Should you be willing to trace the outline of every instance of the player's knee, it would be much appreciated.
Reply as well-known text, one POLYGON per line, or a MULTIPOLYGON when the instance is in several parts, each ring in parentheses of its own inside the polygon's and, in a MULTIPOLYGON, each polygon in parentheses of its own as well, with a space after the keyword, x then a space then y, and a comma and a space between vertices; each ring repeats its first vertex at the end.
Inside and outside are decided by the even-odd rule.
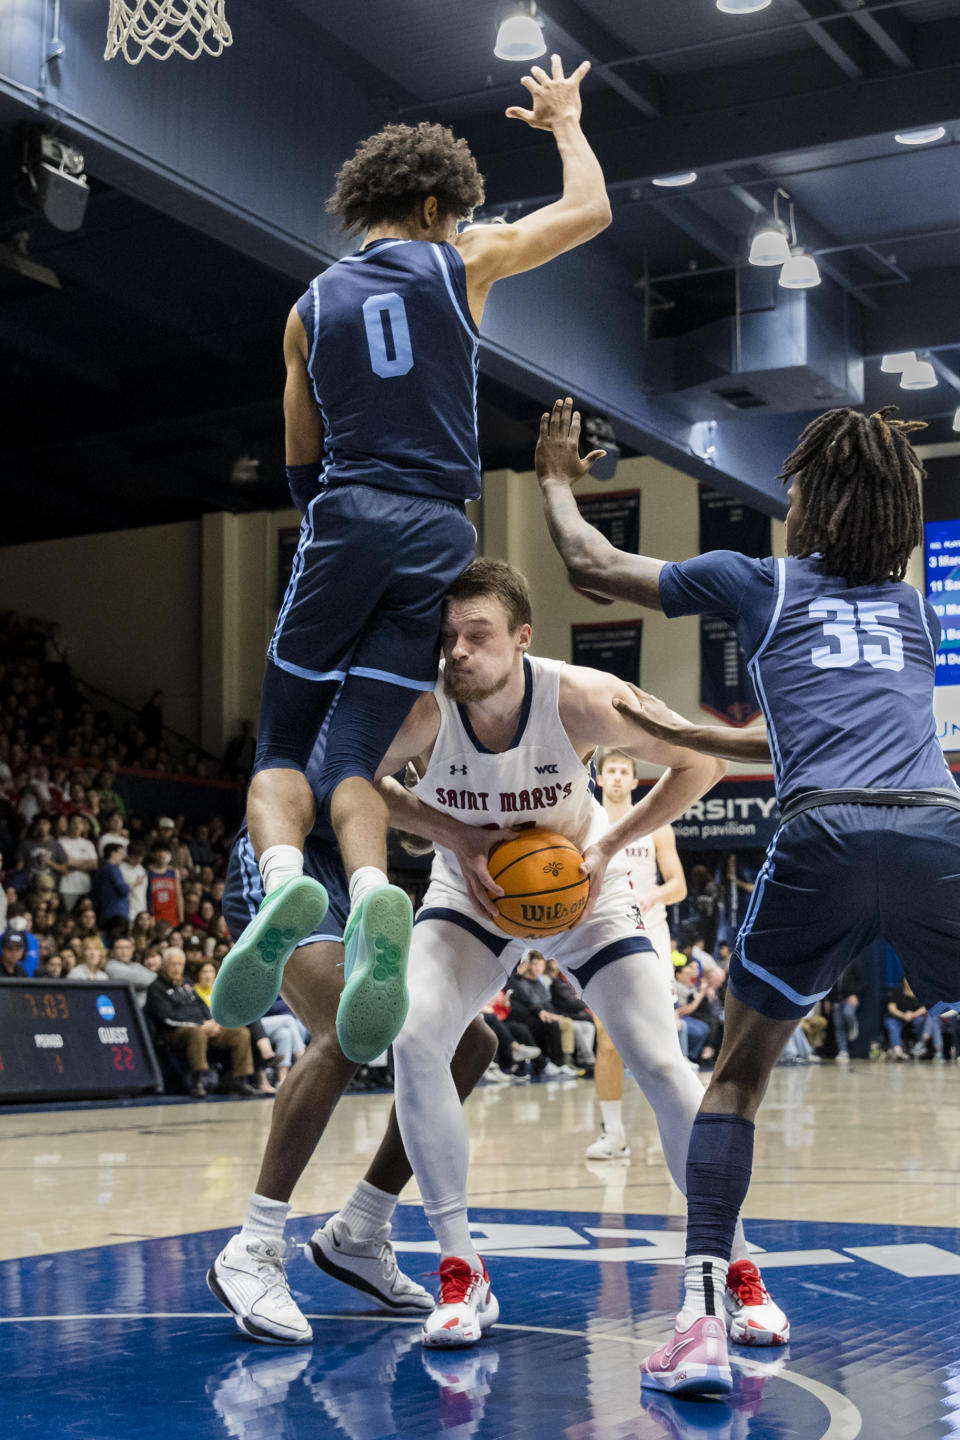
POLYGON ((393 1043, 395 1064, 408 1075, 424 1074, 449 1068, 457 1044, 443 1042, 436 1020, 417 1013, 416 1007, 412 1003, 410 1012, 402 1030, 393 1043))

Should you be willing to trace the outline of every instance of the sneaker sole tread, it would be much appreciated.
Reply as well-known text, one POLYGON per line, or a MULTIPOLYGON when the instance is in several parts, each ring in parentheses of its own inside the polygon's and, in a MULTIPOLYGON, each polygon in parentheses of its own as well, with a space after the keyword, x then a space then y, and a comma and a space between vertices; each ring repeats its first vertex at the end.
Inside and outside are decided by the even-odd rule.
POLYGON ((409 1001, 406 985, 406 967, 412 930, 412 908, 406 895, 394 886, 367 900, 360 922, 362 929, 361 951, 341 994, 336 1019, 338 1040, 345 1057, 359 1064, 368 1063, 386 1050, 399 1032, 406 1017, 409 1001), (401 948, 399 961, 384 954, 387 946, 401 948))
POLYGON ((268 898, 250 922, 222 963, 211 998, 211 1011, 216 1022, 228 1028, 241 1028, 261 1018, 279 996, 285 964, 299 943, 319 927, 328 912, 328 898, 322 885, 308 877, 300 877, 271 906, 268 898), (265 943, 271 929, 293 932, 276 943, 265 943))
POLYGON ((729 1366, 724 1367, 699 1364, 691 1364, 684 1368, 682 1376, 667 1374, 659 1375, 643 1370, 641 1374, 641 1386, 674 1395, 693 1394, 697 1395, 730 1394, 733 1388, 732 1373, 729 1366))
POLYGON ((242 1332, 259 1341, 269 1344, 290 1347, 312 1343, 314 1336, 311 1328, 301 1335, 285 1337, 263 1329, 250 1319, 237 1312, 219 1283, 214 1266, 207 1271, 206 1280, 208 1288, 221 1305, 232 1315, 238 1327, 242 1332))

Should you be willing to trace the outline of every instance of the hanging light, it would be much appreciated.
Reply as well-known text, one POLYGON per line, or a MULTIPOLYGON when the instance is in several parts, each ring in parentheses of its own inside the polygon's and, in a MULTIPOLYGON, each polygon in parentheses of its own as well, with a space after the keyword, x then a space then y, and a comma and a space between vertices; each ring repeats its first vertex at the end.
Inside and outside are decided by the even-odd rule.
POLYGON ((900 388, 907 390, 921 390, 935 387, 938 383, 936 373, 933 366, 928 360, 917 358, 914 363, 903 371, 900 382, 900 388))
POLYGON ((652 178, 652 184, 657 187, 670 188, 684 186, 695 182, 697 178, 697 171, 689 171, 652 178))
POLYGON ((737 14, 747 14, 765 9, 771 4, 773 0, 716 0, 717 8, 724 13, 737 14))
POLYGON ((756 232, 752 240, 748 260, 752 266, 772 266, 785 264, 790 258, 790 247, 785 227, 778 220, 756 232))
POLYGON ((953 417, 952 428, 954 432, 960 432, 960 407, 959 405, 953 417))
POLYGON ((814 287, 821 283, 821 276, 815 258, 800 250, 791 253, 790 257, 783 265, 779 279, 779 286, 789 289, 802 289, 814 287))
POLYGON ((917 357, 914 351, 906 352, 893 352, 883 355, 881 367, 882 372, 899 374, 917 364, 917 357))
POLYGON ((918 146, 933 143, 943 138, 946 133, 945 126, 939 126, 924 127, 896 133, 894 138, 897 143, 908 146, 918 146))
POLYGON ((536 17, 534 4, 528 11, 517 11, 505 18, 499 27, 494 50, 495 56, 506 60, 524 63, 537 58, 545 53, 547 48, 543 38, 541 23, 536 17))

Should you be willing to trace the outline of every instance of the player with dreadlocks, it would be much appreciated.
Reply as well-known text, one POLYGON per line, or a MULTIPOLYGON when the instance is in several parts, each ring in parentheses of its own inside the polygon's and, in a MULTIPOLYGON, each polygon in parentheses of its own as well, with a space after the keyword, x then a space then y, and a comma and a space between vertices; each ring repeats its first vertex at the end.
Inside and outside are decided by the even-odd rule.
POLYGON ((924 472, 907 436, 916 425, 893 418, 892 406, 870 415, 834 408, 806 426, 780 477, 789 481, 785 559, 755 559, 719 550, 677 564, 622 553, 581 519, 571 489, 600 452, 578 457, 579 419, 568 398, 542 418, 536 465, 552 536, 578 588, 662 610, 669 617, 709 612, 735 625, 766 720, 766 732, 692 726, 643 691, 633 720, 658 738, 733 760, 772 759, 781 814, 730 961, 723 1045, 691 1136, 686 1175, 688 1216, 684 1295, 673 1338, 643 1363, 643 1385, 676 1393, 725 1393, 732 1388, 722 1308, 737 1339, 753 1338, 735 1322, 762 1294, 762 1283, 748 1260, 729 1265, 733 1226, 748 1189, 753 1159, 754 1119, 773 1067, 800 1017, 826 995, 846 964, 877 937, 893 945, 922 1004, 945 1010, 960 999, 960 796, 938 742, 931 703, 940 626, 931 605, 903 579, 911 552, 922 537, 919 484, 924 472))

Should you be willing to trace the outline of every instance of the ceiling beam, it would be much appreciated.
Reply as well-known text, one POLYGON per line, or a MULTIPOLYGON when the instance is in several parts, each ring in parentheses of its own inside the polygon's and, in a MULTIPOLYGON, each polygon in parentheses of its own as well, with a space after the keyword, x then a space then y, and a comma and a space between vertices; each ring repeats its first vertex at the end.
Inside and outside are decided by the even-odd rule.
POLYGON ((633 107, 649 119, 657 118, 663 114, 660 78, 654 70, 639 61, 631 67, 629 77, 613 67, 614 62, 622 61, 624 48, 623 41, 570 0, 549 0, 548 10, 539 12, 544 23, 545 39, 567 55, 571 64, 589 58, 593 72, 633 107))
POLYGON ((849 11, 853 21, 894 66, 902 70, 912 69, 914 64, 912 56, 914 29, 899 11, 885 10, 881 13, 873 13, 876 0, 839 0, 840 4, 849 11))
POLYGON ((854 37, 847 33, 839 33, 839 27, 828 27, 820 22, 826 14, 836 15, 834 0, 792 0, 792 7, 799 15, 809 17, 803 21, 803 30, 835 64, 848 79, 862 79, 865 74, 860 52, 864 46, 853 43, 854 37))

